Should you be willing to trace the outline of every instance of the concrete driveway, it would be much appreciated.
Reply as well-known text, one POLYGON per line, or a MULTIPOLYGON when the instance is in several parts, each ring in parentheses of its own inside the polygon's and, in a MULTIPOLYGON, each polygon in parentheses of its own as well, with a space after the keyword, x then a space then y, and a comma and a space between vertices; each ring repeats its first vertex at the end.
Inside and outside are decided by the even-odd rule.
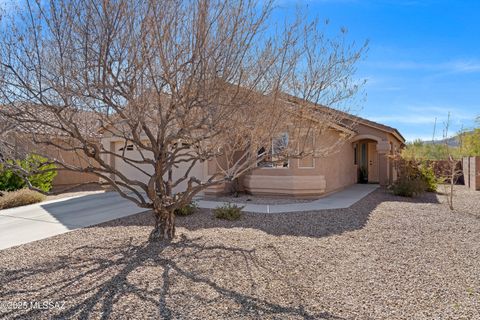
POLYGON ((89 226, 141 212, 146 210, 144 208, 140 208, 130 201, 124 199, 115 192, 107 192, 54 200, 31 205, 3 210, 0 211, 0 250, 56 235, 80 228, 89 226))

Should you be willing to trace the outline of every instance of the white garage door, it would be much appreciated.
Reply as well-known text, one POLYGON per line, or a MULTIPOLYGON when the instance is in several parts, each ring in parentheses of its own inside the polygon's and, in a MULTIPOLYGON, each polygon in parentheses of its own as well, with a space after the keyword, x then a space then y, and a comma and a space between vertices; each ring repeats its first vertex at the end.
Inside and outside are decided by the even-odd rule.
MULTIPOLYGON (((115 167, 118 170, 128 178, 132 180, 138 180, 142 182, 148 182, 150 177, 149 174, 153 173, 153 169, 151 165, 141 165, 135 164, 138 166, 147 173, 147 174, 135 168, 120 158, 116 158, 115 167)), ((173 182, 184 176, 189 167, 190 163, 180 163, 177 168, 174 169, 173 174, 173 182)), ((197 162, 190 172, 189 176, 193 176, 201 180, 204 180, 204 164, 200 162, 197 162)), ((134 160, 142 160, 140 152, 132 145, 127 145, 125 152, 125 156, 134 160)), ((187 179, 174 188, 173 193, 183 192, 186 188, 188 179, 187 179)), ((116 154, 122 154, 125 145, 122 141, 115 143, 116 154)), ((142 151, 145 157, 149 157, 152 158, 152 153, 142 151)))

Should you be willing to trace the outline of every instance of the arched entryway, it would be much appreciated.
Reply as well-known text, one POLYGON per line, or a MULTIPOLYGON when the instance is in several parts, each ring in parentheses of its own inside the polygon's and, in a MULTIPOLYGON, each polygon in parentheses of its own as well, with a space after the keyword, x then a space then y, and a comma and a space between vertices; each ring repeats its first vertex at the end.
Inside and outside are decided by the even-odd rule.
POLYGON ((389 145, 379 137, 372 135, 358 135, 351 141, 354 151, 354 163, 357 169, 357 183, 379 183, 382 185, 388 185, 389 178, 388 175, 388 155, 389 145))

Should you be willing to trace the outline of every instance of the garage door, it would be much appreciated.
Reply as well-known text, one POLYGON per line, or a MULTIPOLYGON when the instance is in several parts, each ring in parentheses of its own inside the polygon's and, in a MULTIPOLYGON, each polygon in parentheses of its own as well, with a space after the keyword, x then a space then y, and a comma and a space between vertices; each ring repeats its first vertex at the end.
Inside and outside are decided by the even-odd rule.
MULTIPOLYGON (((118 170, 128 178, 138 180, 147 183, 153 171, 152 165, 138 165, 145 173, 132 166, 120 158, 115 158, 115 168, 118 170)), ((133 160, 141 160, 142 157, 139 151, 132 145, 126 145, 122 142, 115 143, 116 154, 122 154, 125 147, 125 156, 133 160)), ((189 167, 189 163, 180 163, 173 171, 173 181, 175 181, 181 177, 184 176, 189 167)), ((190 172, 189 176, 193 176, 201 180, 204 178, 204 163, 198 162, 190 172)), ((173 192, 176 193, 185 191, 188 179, 174 188, 173 192)), ((152 158, 152 153, 142 151, 144 156, 152 158)))

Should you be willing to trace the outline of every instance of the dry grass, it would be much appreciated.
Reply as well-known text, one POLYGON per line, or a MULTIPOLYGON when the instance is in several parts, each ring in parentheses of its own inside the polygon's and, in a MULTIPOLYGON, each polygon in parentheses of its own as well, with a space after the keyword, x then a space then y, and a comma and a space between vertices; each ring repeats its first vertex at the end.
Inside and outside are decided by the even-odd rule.
POLYGON ((140 214, 9 249, 0 251, 0 301, 38 301, 65 302, 62 308, 43 310, 30 308, 0 310, 0 317, 28 319, 271 319, 480 319, 480 218, 479 193, 459 188, 456 212, 451 212, 440 197, 430 194, 414 199, 398 198, 379 189, 349 209, 279 214, 259 214, 245 213, 239 221, 218 220, 210 210, 202 210, 192 215, 178 218, 178 238, 171 244, 150 244, 146 240, 154 222, 150 214, 140 214))
POLYGON ((40 193, 27 189, 22 189, 17 191, 5 192, 0 198, 0 209, 4 209, 17 207, 37 203, 43 201, 46 197, 40 193))

